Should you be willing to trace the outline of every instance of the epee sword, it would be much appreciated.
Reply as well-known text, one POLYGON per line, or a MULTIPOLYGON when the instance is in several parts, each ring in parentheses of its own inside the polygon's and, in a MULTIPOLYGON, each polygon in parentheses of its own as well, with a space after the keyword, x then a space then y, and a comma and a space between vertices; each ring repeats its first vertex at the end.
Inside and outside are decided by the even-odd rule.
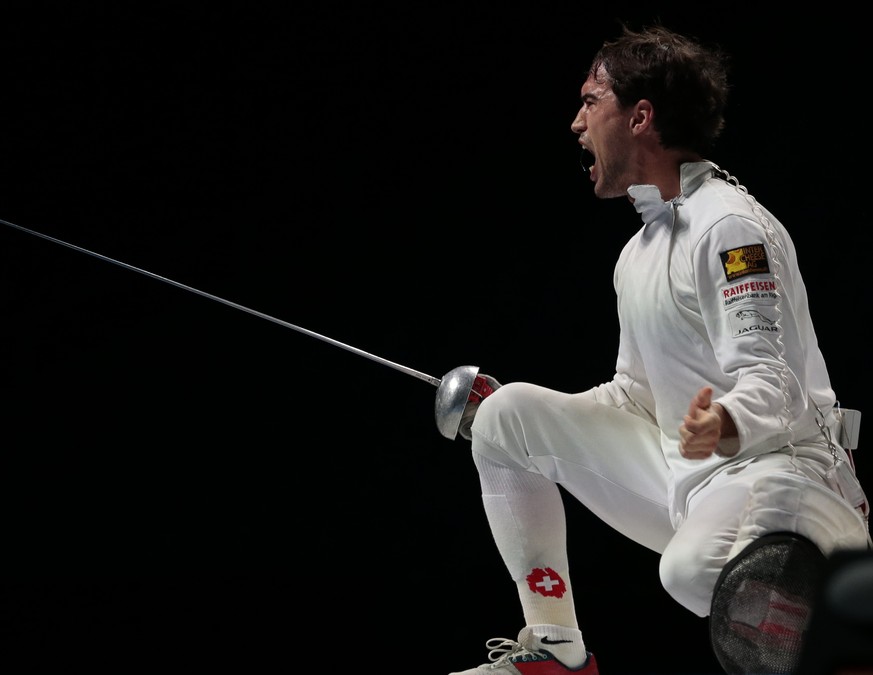
POLYGON ((71 243, 8 221, 0 219, 1 224, 119 266, 181 289, 193 293, 312 337, 407 374, 436 386, 437 390, 434 413, 437 426, 441 434, 451 440, 456 438, 462 417, 468 402, 479 401, 491 393, 491 388, 476 366, 461 366, 453 369, 440 378, 425 373, 389 360, 337 340, 221 297, 71 243))

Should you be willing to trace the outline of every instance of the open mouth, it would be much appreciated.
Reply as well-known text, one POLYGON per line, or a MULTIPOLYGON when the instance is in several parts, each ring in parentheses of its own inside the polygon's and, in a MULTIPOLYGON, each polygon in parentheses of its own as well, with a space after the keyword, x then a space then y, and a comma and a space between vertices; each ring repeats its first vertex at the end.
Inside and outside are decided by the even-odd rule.
POLYGON ((582 146, 580 153, 580 164, 584 172, 591 173, 591 171, 595 162, 595 158, 593 154, 588 150, 582 146))

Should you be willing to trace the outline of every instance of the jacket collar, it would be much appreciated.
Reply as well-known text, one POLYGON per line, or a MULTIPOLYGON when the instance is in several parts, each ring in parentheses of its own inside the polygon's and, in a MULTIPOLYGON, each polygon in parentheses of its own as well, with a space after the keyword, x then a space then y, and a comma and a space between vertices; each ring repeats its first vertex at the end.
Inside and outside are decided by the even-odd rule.
POLYGON ((666 203, 662 198, 660 191, 655 185, 645 184, 632 184, 627 191, 633 202, 635 208, 641 216, 644 223, 650 223, 667 218, 669 223, 669 215, 674 204, 680 204, 684 199, 695 191, 705 180, 711 176, 714 166, 711 162, 705 161, 684 163, 680 167, 680 194, 666 203))

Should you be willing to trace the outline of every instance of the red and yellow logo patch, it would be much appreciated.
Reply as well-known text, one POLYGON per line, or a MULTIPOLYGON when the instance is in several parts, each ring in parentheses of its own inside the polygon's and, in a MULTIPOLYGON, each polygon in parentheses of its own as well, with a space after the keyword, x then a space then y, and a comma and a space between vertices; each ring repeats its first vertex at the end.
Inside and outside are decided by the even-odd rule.
POLYGON ((731 281, 750 274, 770 273, 765 246, 761 244, 753 244, 719 253, 727 281, 731 281))

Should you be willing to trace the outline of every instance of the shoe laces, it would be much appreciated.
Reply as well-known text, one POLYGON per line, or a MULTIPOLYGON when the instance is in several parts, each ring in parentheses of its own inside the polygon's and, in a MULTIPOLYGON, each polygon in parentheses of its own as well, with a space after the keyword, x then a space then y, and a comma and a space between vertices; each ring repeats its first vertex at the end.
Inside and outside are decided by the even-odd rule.
POLYGON ((486 646, 489 650, 488 657, 491 662, 488 667, 492 669, 503 666, 513 662, 522 661, 531 661, 546 660, 552 657, 548 652, 527 649, 517 641, 505 638, 493 638, 486 641, 486 646))

